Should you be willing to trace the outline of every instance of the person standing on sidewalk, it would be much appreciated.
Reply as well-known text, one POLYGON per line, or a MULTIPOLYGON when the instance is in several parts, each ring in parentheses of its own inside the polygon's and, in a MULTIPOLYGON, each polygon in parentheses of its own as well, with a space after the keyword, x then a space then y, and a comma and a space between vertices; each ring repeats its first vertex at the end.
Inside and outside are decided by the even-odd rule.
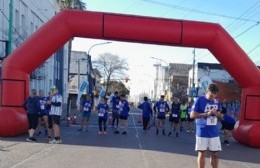
POLYGON ((35 89, 32 89, 31 92, 30 96, 27 98, 23 104, 23 108, 27 111, 28 125, 29 125, 28 132, 29 135, 27 139, 25 139, 29 142, 35 142, 37 141, 35 137, 34 138, 34 134, 38 124, 38 116, 41 110, 40 109, 40 105, 37 97, 37 93, 35 89))
POLYGON ((109 107, 107 103, 107 102, 106 98, 101 98, 100 102, 97 107, 98 113, 98 120, 99 130, 98 135, 102 135, 102 134, 106 135, 107 134, 106 131, 106 124, 108 115, 109 107), (102 126, 103 124, 103 128, 102 130, 102 126))
POLYGON ((125 124, 125 128, 122 134, 125 135, 127 134, 128 124, 127 120, 128 118, 130 109, 128 101, 126 99, 126 95, 124 94, 122 94, 120 98, 121 102, 120 107, 119 122, 117 129, 117 130, 113 133, 118 134, 120 133, 119 129, 120 131, 120 126, 123 124, 125 124))
POLYGON ((219 91, 218 87, 214 84, 211 84, 207 86, 206 95, 198 98, 195 103, 192 109, 192 111, 190 117, 194 119, 196 119, 196 141, 195 150, 198 151, 198 167, 200 168, 204 168, 205 166, 205 158, 206 152, 208 148, 211 153, 210 159, 211 165, 213 168, 217 168, 218 166, 218 157, 217 155, 218 151, 221 151, 221 144, 219 136, 219 131, 217 123, 218 121, 218 117, 220 117, 221 106, 220 102, 216 99, 218 91, 219 91))
POLYGON ((48 134, 48 127, 49 129, 48 121, 49 109, 47 109, 47 101, 50 101, 50 98, 49 97, 45 97, 44 95, 44 91, 42 90, 40 90, 39 93, 39 97, 38 97, 40 105, 41 112, 39 116, 38 123, 38 131, 37 135, 39 136, 41 133, 41 121, 43 120, 45 131, 45 135, 47 138, 48 134))
POLYGON ((156 134, 157 136, 159 132, 159 128, 162 128, 162 134, 165 135, 165 123, 166 115, 169 111, 169 106, 167 102, 165 101, 164 100, 164 95, 161 95, 160 100, 154 105, 153 109, 155 113, 156 115, 157 113, 157 127, 156 134))
POLYGON ((116 121, 116 128, 118 127, 119 117, 119 108, 120 98, 118 94, 118 90, 117 92, 116 90, 111 100, 112 104, 112 126, 113 130, 115 127, 114 125, 116 121))
POLYGON ((78 130, 82 132, 83 130, 84 123, 86 120, 86 130, 88 130, 90 118, 91 116, 91 112, 93 108, 94 103, 93 102, 91 98, 91 95, 89 94, 86 95, 86 100, 83 101, 81 105, 82 105, 82 109, 83 109, 82 113, 81 128, 78 130))
POLYGON ((153 116, 152 110, 150 102, 149 102, 147 97, 145 95, 144 100, 144 102, 139 105, 138 108, 141 109, 142 109, 143 113, 142 112, 143 127, 143 131, 146 132, 147 130, 149 120, 150 122, 150 117, 153 116))
POLYGON ((51 143, 55 144, 58 143, 62 143, 62 140, 60 138, 60 122, 62 111, 62 97, 58 92, 58 88, 55 87, 57 86, 54 86, 50 89, 52 89, 52 95, 51 106, 50 115, 51 113, 53 123, 54 139, 48 142, 51 143))
POLYGON ((184 122, 187 127, 186 120, 186 116, 187 118, 186 112, 187 114, 187 107, 186 102, 187 101, 183 100, 181 105, 180 106, 181 113, 180 114, 180 130, 182 133, 183 130, 183 128, 184 122))

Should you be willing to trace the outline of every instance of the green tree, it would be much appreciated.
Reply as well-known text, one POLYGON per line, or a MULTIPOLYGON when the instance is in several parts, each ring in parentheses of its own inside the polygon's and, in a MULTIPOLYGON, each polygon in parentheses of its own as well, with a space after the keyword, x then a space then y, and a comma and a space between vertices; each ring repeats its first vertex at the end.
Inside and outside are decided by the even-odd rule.
POLYGON ((58 4, 60 5, 61 9, 75 9, 82 10, 86 10, 86 5, 83 1, 82 3, 82 0, 57 0, 58 4))
POLYGON ((128 70, 128 64, 126 60, 127 59, 121 58, 117 55, 114 55, 110 53, 103 53, 105 54, 100 54, 97 59, 93 61, 94 66, 100 71, 103 76, 105 80, 104 85, 107 87, 106 92, 109 90, 110 84, 111 79, 125 79, 126 75, 126 71, 128 70))

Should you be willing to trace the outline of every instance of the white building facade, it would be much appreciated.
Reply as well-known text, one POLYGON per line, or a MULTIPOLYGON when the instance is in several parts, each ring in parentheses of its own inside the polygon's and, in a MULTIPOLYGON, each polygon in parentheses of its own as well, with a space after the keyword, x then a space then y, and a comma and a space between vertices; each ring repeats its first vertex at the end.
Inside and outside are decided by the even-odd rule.
MULTIPOLYGON (((6 57, 6 43, 3 41, 9 41, 10 36, 8 35, 11 31, 12 36, 11 41, 12 51, 16 48, 22 43, 32 34, 38 30, 41 26, 49 20, 57 13, 61 10, 57 2, 58 1, 49 0, 1 0, 0 3, 0 41, 0 57, 6 57), (9 18, 10 4, 11 1, 13 5, 13 16, 9 18), (12 20, 12 30, 10 31, 9 25, 12 20)), ((63 96, 65 102, 67 102, 68 90, 68 83, 67 85, 68 77, 68 46, 66 43, 60 50, 55 53, 39 67, 31 74, 30 89, 44 90, 45 94, 47 96, 51 86, 55 85, 59 88, 60 92, 63 96)))

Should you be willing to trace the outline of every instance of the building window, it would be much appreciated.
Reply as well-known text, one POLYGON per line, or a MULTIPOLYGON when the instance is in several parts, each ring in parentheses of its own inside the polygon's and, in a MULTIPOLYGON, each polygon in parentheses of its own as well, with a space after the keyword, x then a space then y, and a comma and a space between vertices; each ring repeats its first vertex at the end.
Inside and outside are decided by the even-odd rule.
POLYGON ((19 32, 19 27, 20 23, 19 25, 20 18, 20 15, 18 10, 16 8, 15 13, 15 27, 18 32, 19 32))

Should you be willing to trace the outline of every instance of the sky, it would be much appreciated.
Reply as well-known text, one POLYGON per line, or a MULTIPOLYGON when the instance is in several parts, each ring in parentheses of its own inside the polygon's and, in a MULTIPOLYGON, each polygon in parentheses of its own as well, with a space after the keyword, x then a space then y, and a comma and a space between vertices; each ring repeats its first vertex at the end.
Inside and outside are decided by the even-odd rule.
MULTIPOLYGON (((164 18, 201 21, 206 22, 217 23, 224 27, 240 46, 248 55, 255 64, 260 65, 260 40, 259 36, 260 32, 260 0, 182 0, 83 0, 87 5, 87 11, 93 11, 126 14, 164 18)), ((193 48, 186 48, 180 47, 155 45, 135 43, 130 43, 115 41, 110 41, 113 43, 101 45, 97 45, 89 51, 93 61, 97 58, 99 54, 108 53, 112 53, 128 60, 129 70, 127 73, 130 79, 129 83, 127 85, 130 87, 131 95, 137 95, 144 92, 149 93, 153 90, 153 84, 155 76, 155 69, 152 64, 158 63, 165 64, 163 62, 172 63, 183 63, 192 64, 193 58, 193 48), (160 58, 165 61, 161 62, 150 57, 160 58)), ((73 42, 72 49, 76 51, 84 51, 88 52, 91 46, 99 43, 108 42, 105 40, 101 40, 81 38, 74 38, 73 42)), ((206 49, 195 49, 195 58, 196 62, 203 62, 218 63, 214 56, 206 49)))

